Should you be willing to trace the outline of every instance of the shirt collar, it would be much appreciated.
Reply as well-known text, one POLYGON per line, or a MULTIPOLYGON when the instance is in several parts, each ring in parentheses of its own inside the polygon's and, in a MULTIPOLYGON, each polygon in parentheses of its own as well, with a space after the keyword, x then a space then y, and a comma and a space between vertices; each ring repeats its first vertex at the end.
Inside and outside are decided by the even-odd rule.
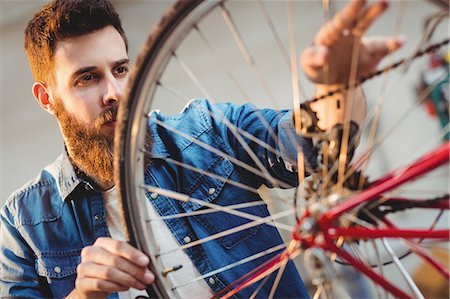
POLYGON ((55 179, 59 193, 64 202, 67 197, 82 181, 80 177, 77 174, 74 167, 69 158, 68 154, 66 150, 64 150, 63 154, 60 155, 54 163, 46 167, 45 170, 49 172, 55 179))

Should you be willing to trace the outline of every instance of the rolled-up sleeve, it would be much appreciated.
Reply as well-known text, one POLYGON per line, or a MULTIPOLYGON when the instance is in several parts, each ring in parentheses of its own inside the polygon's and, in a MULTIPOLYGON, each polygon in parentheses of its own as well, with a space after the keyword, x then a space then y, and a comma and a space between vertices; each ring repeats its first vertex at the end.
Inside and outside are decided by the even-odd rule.
POLYGON ((258 109, 250 104, 236 105, 228 103, 213 105, 204 99, 195 104, 200 105, 202 110, 208 110, 215 131, 226 140, 233 152, 234 157, 257 170, 261 170, 261 162, 264 169, 265 175, 248 174, 254 177, 255 186, 264 184, 270 187, 279 187, 286 188, 293 187, 298 184, 297 165, 297 152, 302 151, 305 157, 305 169, 310 172, 316 168, 316 154, 311 140, 296 134, 293 124, 292 110, 258 109), (280 187, 279 181, 286 183, 280 187))

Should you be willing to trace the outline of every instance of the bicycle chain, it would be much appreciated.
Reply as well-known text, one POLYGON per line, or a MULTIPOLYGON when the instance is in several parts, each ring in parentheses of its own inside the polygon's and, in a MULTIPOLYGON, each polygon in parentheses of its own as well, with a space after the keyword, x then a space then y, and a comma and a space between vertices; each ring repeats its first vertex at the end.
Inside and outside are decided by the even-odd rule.
POLYGON ((388 72, 404 64, 409 63, 418 58, 426 54, 430 54, 438 50, 449 43, 450 39, 446 39, 441 42, 433 44, 429 46, 423 50, 418 51, 416 54, 409 58, 402 59, 383 68, 373 73, 357 78, 355 84, 351 85, 350 84, 346 84, 339 88, 338 88, 320 96, 312 98, 304 103, 313 103, 319 100, 324 99, 333 95, 337 93, 341 93, 358 86, 368 80, 376 77, 380 75, 388 72))
POLYGON ((352 88, 359 86, 368 80, 372 79, 380 75, 388 72, 414 60, 426 54, 430 54, 438 50, 449 43, 450 39, 447 39, 441 42, 433 44, 423 50, 419 51, 414 55, 410 58, 406 59, 402 59, 379 70, 375 72, 368 75, 357 78, 355 84, 351 85, 350 84, 346 84, 338 88, 327 93, 310 99, 301 104, 301 123, 302 133, 307 133, 311 134, 318 133, 324 133, 324 131, 317 127, 318 118, 315 112, 311 108, 311 104, 318 101, 334 95, 340 93, 344 92, 352 88))

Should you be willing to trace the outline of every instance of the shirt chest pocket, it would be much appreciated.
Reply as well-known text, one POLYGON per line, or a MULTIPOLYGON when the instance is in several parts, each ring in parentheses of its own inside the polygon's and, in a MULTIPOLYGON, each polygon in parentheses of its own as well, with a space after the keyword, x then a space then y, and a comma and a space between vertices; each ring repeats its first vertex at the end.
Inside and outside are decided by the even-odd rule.
MULTIPOLYGON (((253 201, 261 201, 258 195, 229 183, 230 180, 238 182, 242 182, 242 178, 235 172, 233 164, 223 156, 214 155, 209 159, 210 163, 203 170, 203 174, 198 174, 191 176, 192 180, 185 192, 193 198, 203 201, 212 205, 223 207, 238 205, 253 201)), ((216 211, 211 213, 196 213, 196 215, 191 217, 191 221, 196 221, 205 229, 210 236, 225 232, 225 235, 217 239, 225 248, 229 249, 240 242, 250 238, 256 234, 259 228, 257 224, 253 225, 249 219, 224 211, 216 211)), ((268 215, 266 209, 262 205, 238 210, 242 212, 261 217, 268 215)), ((181 204, 186 212, 193 212, 213 208, 192 202, 185 202, 181 204)))
POLYGON ((39 276, 45 278, 51 289, 54 298, 62 298, 68 295, 68 293, 73 289, 76 276, 76 269, 81 260, 80 254, 81 250, 70 250, 72 251, 50 252, 43 252, 35 259, 35 269, 39 276))

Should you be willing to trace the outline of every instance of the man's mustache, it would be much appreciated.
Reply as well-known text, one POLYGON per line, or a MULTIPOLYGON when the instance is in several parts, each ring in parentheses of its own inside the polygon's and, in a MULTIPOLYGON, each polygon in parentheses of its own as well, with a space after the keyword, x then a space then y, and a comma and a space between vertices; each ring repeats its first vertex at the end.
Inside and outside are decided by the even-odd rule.
POLYGON ((117 117, 118 109, 117 105, 113 107, 111 107, 106 110, 100 115, 97 118, 95 122, 95 127, 98 128, 99 128, 104 124, 111 121, 115 121, 117 117))

